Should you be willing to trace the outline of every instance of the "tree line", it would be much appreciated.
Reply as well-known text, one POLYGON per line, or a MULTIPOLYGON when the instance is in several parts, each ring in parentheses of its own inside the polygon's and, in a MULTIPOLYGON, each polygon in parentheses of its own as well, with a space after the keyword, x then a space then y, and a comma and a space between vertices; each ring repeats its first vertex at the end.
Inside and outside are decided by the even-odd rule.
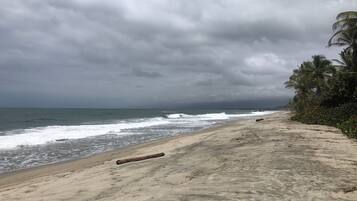
POLYGON ((357 137, 357 52, 357 11, 348 11, 337 14, 336 21, 332 26, 332 34, 327 43, 328 47, 335 46, 341 47, 342 51, 337 55, 337 59, 328 60, 324 55, 314 55, 311 60, 303 62, 293 73, 285 84, 286 88, 291 88, 295 90, 295 96, 290 102, 290 106, 295 112, 295 119, 307 123, 314 123, 331 125, 339 127, 347 134, 353 137, 357 137), (344 111, 348 113, 343 115, 344 111))

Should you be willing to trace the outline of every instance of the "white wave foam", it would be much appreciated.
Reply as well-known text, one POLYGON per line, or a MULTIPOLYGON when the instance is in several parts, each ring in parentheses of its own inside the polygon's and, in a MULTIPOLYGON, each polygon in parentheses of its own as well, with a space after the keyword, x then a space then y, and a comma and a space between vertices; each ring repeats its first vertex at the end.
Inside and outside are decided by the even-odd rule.
POLYGON ((167 118, 170 119, 175 119, 184 118, 188 118, 192 116, 190 115, 189 115, 182 113, 174 113, 176 114, 171 114, 167 115, 167 118))
POLYGON ((39 145, 63 140, 78 139, 109 134, 121 135, 125 134, 122 130, 129 129, 145 128, 147 127, 172 124, 177 126, 192 127, 205 127, 215 123, 215 121, 224 120, 235 118, 258 116, 274 113, 270 111, 265 111, 263 112, 253 112, 246 114, 238 114, 214 113, 191 115, 182 113, 170 114, 166 116, 166 118, 159 117, 155 118, 139 119, 129 122, 121 122, 110 124, 88 125, 58 126, 54 126, 40 127, 28 129, 8 131, 4 133, 6 135, 0 136, 0 149, 12 149, 21 146, 39 145))
POLYGON ((120 135, 124 133, 120 132, 125 129, 143 128, 148 127, 160 125, 169 123, 169 121, 162 118, 152 118, 137 122, 122 122, 115 124, 86 125, 62 126, 52 126, 33 128, 29 129, 25 129, 21 131, 17 130, 7 132, 5 136, 0 136, 0 149, 10 149, 18 147, 16 146, 33 145, 38 145, 65 139, 78 139, 100 135, 113 134, 120 135), (20 133, 22 134, 12 134, 15 133, 20 133))
POLYGON ((197 115, 197 117, 202 119, 209 120, 224 120, 229 119, 229 116, 224 112, 222 113, 213 113, 207 114, 197 115))
POLYGON ((261 111, 259 112, 253 112, 245 114, 226 114, 225 112, 219 113, 197 114, 199 115, 190 115, 182 113, 176 113, 167 115, 167 118, 170 119, 190 119, 209 120, 227 120, 233 118, 244 117, 248 117, 265 115, 274 113, 274 111, 261 111))
POLYGON ((176 113, 167 115, 167 118, 170 119, 189 119, 206 120, 220 120, 229 119, 229 118, 226 113, 222 112, 224 113, 214 113, 204 114, 192 115, 181 113, 176 113))
POLYGON ((239 117, 250 117, 259 116, 271 114, 277 112, 275 111, 256 111, 258 112, 253 112, 246 114, 229 114, 228 116, 232 118, 239 117))

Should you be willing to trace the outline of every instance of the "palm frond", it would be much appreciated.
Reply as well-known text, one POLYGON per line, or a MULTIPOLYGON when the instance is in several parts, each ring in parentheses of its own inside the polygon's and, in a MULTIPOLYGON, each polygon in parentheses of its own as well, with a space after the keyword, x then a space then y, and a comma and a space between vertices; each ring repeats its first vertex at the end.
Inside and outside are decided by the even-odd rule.
POLYGON ((345 11, 338 14, 336 18, 337 20, 343 18, 345 18, 351 16, 355 16, 357 19, 357 11, 352 11, 353 10, 349 11, 345 11))

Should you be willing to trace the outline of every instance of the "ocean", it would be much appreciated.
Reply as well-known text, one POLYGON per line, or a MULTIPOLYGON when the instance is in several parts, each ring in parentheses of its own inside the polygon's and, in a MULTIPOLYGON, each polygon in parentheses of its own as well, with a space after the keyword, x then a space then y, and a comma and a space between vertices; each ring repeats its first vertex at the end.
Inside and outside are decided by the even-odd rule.
POLYGON ((196 131, 216 125, 225 121, 261 115, 270 113, 273 111, 229 110, 195 110, 191 109, 183 110, 136 109, 0 109, 0 173, 63 161, 77 159, 95 154, 149 141, 166 137, 183 134, 196 131))

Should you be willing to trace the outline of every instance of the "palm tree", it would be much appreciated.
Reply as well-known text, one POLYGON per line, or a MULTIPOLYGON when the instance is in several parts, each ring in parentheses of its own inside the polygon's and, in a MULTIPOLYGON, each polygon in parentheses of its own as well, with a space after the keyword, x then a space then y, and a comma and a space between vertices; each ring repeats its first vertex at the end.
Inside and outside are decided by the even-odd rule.
POLYGON ((292 75, 290 76, 289 80, 285 82, 286 89, 287 88, 294 88, 297 95, 304 97, 306 97, 311 91, 311 90, 313 87, 311 76, 310 74, 311 70, 309 70, 307 64, 306 66, 306 62, 302 63, 299 68, 294 70, 292 75))
POLYGON ((334 67, 338 68, 339 71, 344 73, 348 73, 352 71, 352 55, 351 51, 349 51, 345 49, 339 54, 340 58, 341 59, 334 59, 332 60, 338 64, 334 67))
POLYGON ((347 11, 341 13, 337 15, 336 19, 337 21, 333 24, 332 28, 335 33, 333 34, 328 43, 329 46, 347 46, 345 50, 347 51, 351 51, 352 55, 352 72, 357 72, 357 11, 347 11))
POLYGON ((335 67, 331 65, 331 61, 327 60, 325 56, 321 55, 314 55, 311 61, 306 61, 302 63, 298 69, 295 69, 287 82, 284 83, 287 88, 295 88, 295 95, 294 99, 295 105, 295 109, 302 111, 312 105, 320 104, 323 99, 323 95, 327 95, 327 92, 330 86, 332 76, 335 74, 335 67))
POLYGON ((312 57, 312 61, 307 61, 302 63, 299 69, 295 70, 293 74, 290 78, 285 84, 287 88, 294 88, 299 91, 301 83, 306 86, 307 81, 309 86, 311 90, 315 91, 315 95, 320 96, 322 89, 326 87, 328 79, 332 77, 335 72, 335 68, 331 65, 331 61, 327 60, 325 56, 321 55, 316 55, 312 57))
POLYGON ((352 57, 352 53, 350 49, 349 50, 345 49, 338 55, 340 55, 340 59, 334 59, 334 61, 338 64, 334 66, 338 69, 338 70, 334 77, 331 81, 331 85, 330 96, 327 100, 327 102, 330 102, 335 104, 336 106, 336 103, 342 103, 346 102, 355 101, 357 97, 357 79, 356 74, 357 76, 357 71, 353 71, 352 57))
POLYGON ((308 65, 310 65, 309 69, 311 69, 311 75, 312 79, 315 83, 316 89, 316 94, 317 96, 321 96, 321 90, 327 86, 328 79, 332 77, 332 76, 335 72, 335 68, 331 65, 331 61, 326 59, 326 57, 322 55, 315 55, 312 57, 313 61, 308 63, 308 65))
POLYGON ((292 105, 295 109, 297 111, 303 111, 307 106, 310 102, 311 97, 314 93, 312 90, 313 86, 312 79, 311 80, 310 70, 308 70, 306 65, 302 64, 301 64, 299 68, 294 70, 288 81, 286 82, 285 83, 286 88, 291 88, 295 89, 295 94, 292 105))

